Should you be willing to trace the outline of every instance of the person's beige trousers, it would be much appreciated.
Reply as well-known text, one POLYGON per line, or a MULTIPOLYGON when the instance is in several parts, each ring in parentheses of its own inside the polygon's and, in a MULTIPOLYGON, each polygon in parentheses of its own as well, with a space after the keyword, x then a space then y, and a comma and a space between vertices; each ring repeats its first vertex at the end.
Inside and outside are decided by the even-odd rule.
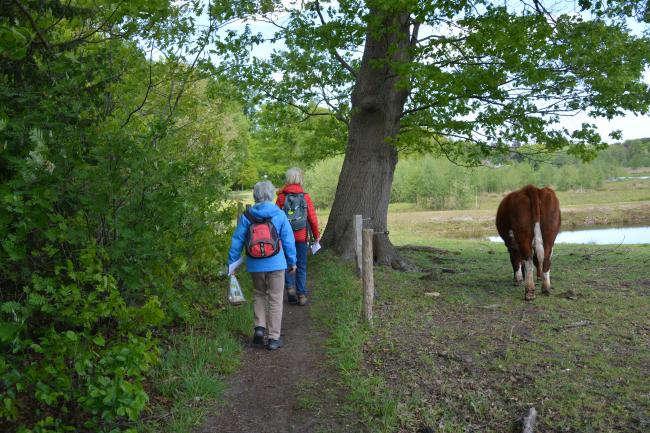
POLYGON ((254 319, 255 327, 261 326, 267 329, 269 339, 278 340, 281 334, 281 326, 283 307, 283 301, 285 274, 285 269, 281 270, 266 272, 251 272, 254 288, 254 319))

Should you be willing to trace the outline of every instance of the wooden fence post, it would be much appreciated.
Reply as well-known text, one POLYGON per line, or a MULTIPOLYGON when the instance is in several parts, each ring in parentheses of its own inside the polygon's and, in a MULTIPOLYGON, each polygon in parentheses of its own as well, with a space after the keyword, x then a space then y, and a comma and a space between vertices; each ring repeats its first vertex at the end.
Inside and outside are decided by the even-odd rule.
POLYGON ((239 223, 241 216, 244 212, 244 206, 242 202, 237 202, 237 208, 236 219, 236 223, 239 223))
POLYGON ((362 260, 362 224, 363 226, 362 215, 356 214, 353 218, 353 227, 355 240, 354 241, 356 260, 356 266, 358 275, 361 276, 363 267, 362 260))
POLYGON ((373 314, 374 286, 373 264, 374 260, 373 255, 373 237, 374 233, 373 229, 363 229, 363 265, 362 269, 363 291, 363 316, 365 320, 372 324, 373 314))

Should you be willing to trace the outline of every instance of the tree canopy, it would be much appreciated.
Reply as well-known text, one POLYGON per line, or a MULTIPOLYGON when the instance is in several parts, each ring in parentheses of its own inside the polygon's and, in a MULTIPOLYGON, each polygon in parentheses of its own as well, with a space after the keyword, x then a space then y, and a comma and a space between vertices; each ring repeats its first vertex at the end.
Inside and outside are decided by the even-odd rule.
POLYGON ((249 22, 241 32, 234 28, 215 36, 220 50, 236 53, 218 67, 236 77, 261 100, 271 100, 297 107, 308 116, 311 106, 327 107, 333 116, 349 128, 348 144, 337 196, 325 236, 344 256, 351 251, 349 224, 338 223, 342 219, 351 220, 351 212, 361 212, 379 221, 376 229, 384 230, 386 206, 396 158, 385 145, 395 149, 438 149, 450 159, 476 165, 489 155, 509 152, 514 143, 539 143, 549 150, 568 149, 569 153, 588 159, 605 146, 594 125, 587 122, 573 130, 561 125, 561 118, 581 113, 609 119, 626 111, 647 114, 650 91, 642 76, 650 60, 650 39, 629 26, 650 20, 646 1, 579 2, 533 2, 378 0, 325 2, 316 0, 297 3, 262 2, 256 10, 250 2, 236 2, 229 8, 213 8, 219 20, 238 17, 249 22), (371 173, 355 186, 351 178, 363 162, 363 157, 352 160, 356 150, 367 158, 379 158, 371 173), (357 194, 373 185, 374 205, 363 206, 357 194), (254 20, 275 27, 272 36, 254 32, 254 20), (257 55, 253 46, 274 43, 271 54, 257 55), (346 207, 348 200, 359 204, 346 207))
POLYGON ((648 20, 648 3, 635 1, 605 2, 554 2, 546 6, 543 2, 513 2, 345 1, 332 2, 308 1, 290 6, 276 5, 272 12, 241 16, 270 24, 276 29, 272 36, 254 32, 256 24, 249 21, 244 32, 231 29, 220 47, 239 50, 232 62, 221 63, 221 67, 237 74, 259 98, 293 104, 309 115, 313 106, 328 107, 336 118, 347 124, 351 113, 351 93, 357 77, 363 46, 367 33, 380 35, 396 30, 381 26, 381 15, 405 13, 410 36, 408 59, 375 59, 375 67, 386 62, 401 79, 395 85, 409 90, 401 118, 400 145, 432 146, 431 140, 421 140, 422 135, 434 137, 433 145, 461 152, 463 157, 477 160, 494 151, 505 151, 511 143, 542 143, 552 149, 569 147, 577 154, 593 157, 591 150, 602 144, 593 124, 585 124, 577 130, 570 130, 559 124, 562 117, 584 112, 592 116, 611 118, 626 111, 644 114, 650 101, 648 86, 643 80, 643 72, 650 58, 649 37, 629 29, 635 19, 648 20), (270 56, 252 55, 251 46, 274 43, 270 56), (476 146, 453 146, 454 141, 470 142, 476 146), (436 142, 442 136, 453 140, 436 142))

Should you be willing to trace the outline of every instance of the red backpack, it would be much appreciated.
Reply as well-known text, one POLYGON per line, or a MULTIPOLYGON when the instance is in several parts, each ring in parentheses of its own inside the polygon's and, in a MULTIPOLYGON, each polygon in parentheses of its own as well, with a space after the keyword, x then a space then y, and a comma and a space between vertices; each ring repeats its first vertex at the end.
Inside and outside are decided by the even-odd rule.
POLYGON ((279 253, 281 249, 281 243, 277 231, 270 218, 266 219, 260 219, 253 216, 251 212, 247 210, 244 214, 251 223, 249 227, 246 243, 246 252, 249 257, 254 258, 266 258, 271 257, 279 253))

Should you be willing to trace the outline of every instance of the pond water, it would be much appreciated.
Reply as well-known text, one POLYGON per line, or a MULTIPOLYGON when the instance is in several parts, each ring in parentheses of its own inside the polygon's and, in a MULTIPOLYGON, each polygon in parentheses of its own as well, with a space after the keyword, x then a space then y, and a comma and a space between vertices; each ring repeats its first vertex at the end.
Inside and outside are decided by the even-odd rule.
MULTIPOLYGON (((585 244, 594 244, 601 245, 612 244, 616 245, 621 244, 650 244, 650 227, 627 227, 623 228, 618 228, 596 229, 569 231, 561 231, 554 243, 585 244)), ((497 242, 503 242, 499 236, 493 236, 488 239, 497 242)))
POLYGON ((619 177, 615 177, 610 179, 614 181, 627 180, 631 180, 629 179, 638 180, 646 180, 650 179, 650 176, 623 176, 619 177))

